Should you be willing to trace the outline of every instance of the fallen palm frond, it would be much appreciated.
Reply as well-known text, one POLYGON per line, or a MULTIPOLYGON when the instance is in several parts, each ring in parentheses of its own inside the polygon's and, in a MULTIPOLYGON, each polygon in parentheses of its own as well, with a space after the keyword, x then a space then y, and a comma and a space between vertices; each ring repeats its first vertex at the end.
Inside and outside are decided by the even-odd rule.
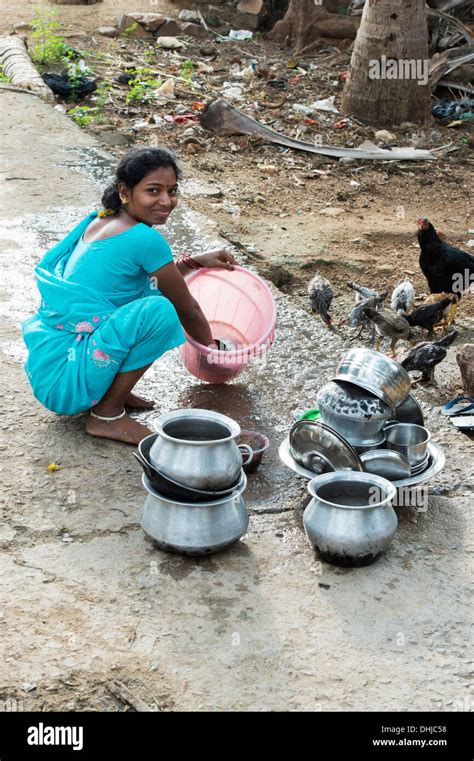
POLYGON ((204 128, 222 135, 243 134, 261 137, 267 141, 295 149, 336 158, 349 157, 364 160, 431 160, 435 158, 429 151, 409 147, 389 149, 381 149, 371 143, 368 147, 352 148, 345 148, 308 143, 291 138, 275 131, 246 115, 222 99, 218 99, 208 104, 201 115, 201 124, 204 128))

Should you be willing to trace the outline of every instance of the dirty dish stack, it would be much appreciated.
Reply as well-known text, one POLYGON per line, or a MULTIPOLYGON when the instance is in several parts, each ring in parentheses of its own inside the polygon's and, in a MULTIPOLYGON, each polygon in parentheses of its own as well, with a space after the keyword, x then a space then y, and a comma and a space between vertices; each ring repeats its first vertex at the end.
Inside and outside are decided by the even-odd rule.
MULTIPOLYGON (((242 467, 242 447, 238 447, 236 441, 241 432, 238 423, 226 416, 209 410, 193 409, 175 411, 162 416, 156 423, 157 433, 147 437, 140 444, 136 456, 144 468, 143 484, 147 494, 140 518, 142 528, 164 550, 190 555, 205 555, 217 552, 236 542, 247 530, 249 517, 243 496, 247 483, 242 467)), ((250 459, 252 454, 250 449, 247 453, 250 459)))
MULTIPOLYGON (((307 536, 321 558, 336 565, 355 566, 367 565, 377 559, 389 545, 397 529, 397 517, 392 504, 400 484, 421 478, 433 463, 434 448, 430 449, 430 434, 424 426, 423 414, 416 400, 410 395, 411 383, 409 376, 400 365, 379 352, 358 348, 347 352, 339 363, 334 378, 320 389, 316 399, 321 419, 300 419, 292 426, 287 442, 280 449, 280 456, 293 468, 313 476, 308 488, 312 498, 304 513, 303 520, 307 536)), ((441 455, 439 471, 444 461, 441 455)))

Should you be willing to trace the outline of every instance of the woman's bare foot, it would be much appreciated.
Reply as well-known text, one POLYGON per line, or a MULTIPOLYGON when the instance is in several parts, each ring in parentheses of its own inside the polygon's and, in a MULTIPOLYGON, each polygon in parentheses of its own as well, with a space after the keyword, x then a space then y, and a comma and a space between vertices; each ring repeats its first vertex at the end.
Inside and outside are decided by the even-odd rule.
POLYGON ((127 415, 117 420, 109 421, 101 420, 95 417, 89 416, 86 422, 86 433, 92 436, 115 440, 134 445, 138 445, 141 440, 147 436, 153 433, 150 429, 134 420, 127 415))
POLYGON ((154 402, 143 398, 130 392, 130 393, 125 402, 125 406, 126 406, 132 409, 153 409, 155 406, 154 402))

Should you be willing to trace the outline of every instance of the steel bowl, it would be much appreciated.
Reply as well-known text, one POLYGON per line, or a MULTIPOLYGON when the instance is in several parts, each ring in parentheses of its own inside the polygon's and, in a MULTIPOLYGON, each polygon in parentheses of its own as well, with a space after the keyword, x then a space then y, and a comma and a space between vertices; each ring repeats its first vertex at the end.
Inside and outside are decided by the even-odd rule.
POLYGON ((211 502, 195 503, 191 504, 166 498, 153 489, 147 478, 143 474, 142 482, 147 494, 140 516, 140 523, 143 529, 163 550, 193 556, 209 555, 223 550, 238 540, 247 530, 249 518, 243 495, 247 482, 245 476, 242 486, 233 491, 231 495, 211 502))
POLYGON ((321 415, 322 422, 334 429, 353 446, 377 446, 384 441, 383 427, 393 415, 391 407, 372 393, 350 383, 339 381, 330 381, 320 388, 317 395, 317 400, 321 415))
POLYGON ((411 381, 408 374, 401 365, 379 352, 363 348, 352 348, 344 355, 336 370, 336 373, 332 380, 346 381, 365 389, 381 399, 395 411, 396 407, 405 400, 411 389, 411 381))
POLYGON ((347 472, 335 472, 318 476, 310 481, 307 488, 313 498, 305 510, 303 517, 304 527, 309 540, 323 560, 336 565, 347 566, 357 566, 368 565, 378 558, 388 547, 395 533, 398 523, 396 514, 391 503, 396 495, 396 488, 391 482, 384 478, 367 473, 347 472))
POLYGON ((412 470, 409 462, 407 458, 399 452, 385 449, 378 449, 364 452, 360 455, 365 471, 372 474, 380 476, 387 479, 392 482, 403 478, 410 477, 412 470))
POLYGON ((251 458, 243 455, 243 471, 248 474, 255 472, 261 462, 264 452, 268 449, 270 442, 267 436, 257 431, 242 429, 240 434, 236 441, 239 448, 246 446, 252 454, 251 458))
POLYGON ((424 426, 424 416, 420 405, 413 394, 409 394, 405 400, 401 404, 397 406, 395 415, 398 422, 411 423, 424 426))
POLYGON ((406 423, 396 423, 398 424, 388 426, 385 430, 386 434, 386 448, 392 450, 399 452, 407 458, 411 467, 419 466, 425 460, 428 453, 428 446, 431 436, 430 432, 426 428, 422 426, 406 423))

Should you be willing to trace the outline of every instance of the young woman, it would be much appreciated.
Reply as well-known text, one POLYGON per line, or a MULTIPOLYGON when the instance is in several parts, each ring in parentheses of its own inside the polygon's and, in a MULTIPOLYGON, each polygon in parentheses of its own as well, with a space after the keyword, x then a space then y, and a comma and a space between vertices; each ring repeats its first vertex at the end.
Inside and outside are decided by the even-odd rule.
POLYGON ((71 415, 90 410, 86 425, 87 434, 136 444, 151 431, 125 414, 125 408, 151 408, 154 404, 133 394, 132 389, 151 364, 164 353, 185 342, 182 326, 195 339, 206 346, 213 343, 210 327, 199 305, 189 293, 184 277, 198 267, 222 267, 233 270, 234 258, 222 248, 192 257, 185 256, 175 265, 170 247, 154 226, 163 225, 177 204, 180 172, 173 154, 162 148, 141 148, 129 152, 119 161, 114 182, 106 190, 102 198, 104 211, 91 213, 67 236, 46 254, 35 270, 41 301, 38 312, 23 323, 23 336, 29 352, 25 368, 36 398, 49 409, 59 414, 71 415))

